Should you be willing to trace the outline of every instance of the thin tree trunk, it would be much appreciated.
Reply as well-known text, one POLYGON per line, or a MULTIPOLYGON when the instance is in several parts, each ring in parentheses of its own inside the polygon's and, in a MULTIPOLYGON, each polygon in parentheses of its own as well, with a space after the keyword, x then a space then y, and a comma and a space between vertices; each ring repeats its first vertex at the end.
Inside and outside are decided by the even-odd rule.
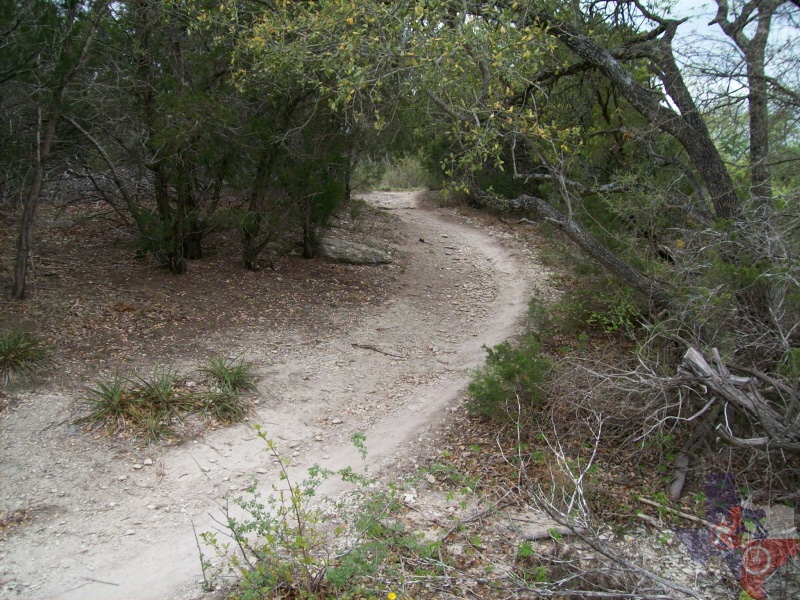
MULTIPOLYGON (((32 244, 32 233, 36 211, 44 182, 46 163, 54 141, 56 129, 67 88, 86 59, 103 12, 110 0, 101 0, 95 4, 93 11, 95 15, 84 40, 78 56, 59 79, 52 95, 43 134, 41 128, 37 137, 36 162, 33 180, 25 201, 16 248, 15 266, 11 292, 11 299, 22 300, 26 297, 28 262, 32 244)), ((77 17, 77 3, 74 3, 67 17, 67 26, 63 43, 67 42, 77 17)))
POLYGON ((772 203, 771 171, 769 165, 769 122, 767 80, 765 73, 765 55, 773 14, 785 0, 765 0, 749 3, 738 12, 733 20, 728 20, 729 8, 727 0, 717 0, 718 12, 713 22, 718 24, 744 55, 747 72, 748 88, 749 148, 750 157, 751 197, 758 205, 767 209, 767 216, 771 213, 772 203), (757 22, 755 29, 748 39, 748 27, 753 21, 757 22), (757 17, 752 17, 757 10, 757 17))
POLYGON ((43 138, 41 131, 38 133, 36 166, 32 183, 25 201, 16 248, 16 254, 14 274, 11 293, 11 298, 15 300, 22 300, 26 297, 28 260, 31 249, 32 239, 32 231, 37 207, 43 184, 45 171, 45 159, 49 153, 55 136, 56 125, 59 115, 58 107, 54 107, 48 116, 43 138))

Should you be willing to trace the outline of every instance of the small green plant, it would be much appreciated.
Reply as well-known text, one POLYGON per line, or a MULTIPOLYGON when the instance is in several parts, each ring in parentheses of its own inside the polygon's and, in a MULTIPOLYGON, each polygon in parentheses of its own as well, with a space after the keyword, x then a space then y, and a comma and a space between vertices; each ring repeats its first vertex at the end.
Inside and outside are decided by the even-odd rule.
POLYGON ((518 549, 517 553, 517 557, 520 559, 530 558, 530 557, 534 556, 534 551, 530 543, 526 541, 521 543, 518 549))
POLYGON ((170 366, 156 367, 151 374, 144 376, 137 374, 123 376, 117 373, 110 382, 100 382, 87 390, 86 402, 89 409, 88 415, 77 422, 87 423, 92 427, 103 426, 110 435, 126 432, 132 435, 139 435, 151 442, 167 437, 177 437, 176 425, 188 415, 197 414, 224 424, 229 424, 243 420, 249 408, 249 401, 244 392, 253 389, 249 363, 232 363, 221 359, 216 363, 212 362, 208 369, 216 368, 217 377, 213 377, 214 387, 198 387, 189 389, 175 368, 170 366))
POLYGON ((595 325, 601 328, 604 333, 609 334, 615 333, 621 330, 626 331, 630 331, 634 329, 641 316, 640 312, 630 297, 630 295, 614 295, 600 294, 600 301, 603 306, 602 309, 591 312, 588 318, 588 323, 595 325))
POLYGON ((542 403, 545 398, 544 384, 551 365, 541 353, 539 344, 533 336, 526 336, 516 345, 504 342, 492 348, 486 348, 487 356, 484 366, 478 369, 473 380, 468 387, 468 393, 472 399, 468 406, 471 412, 497 418, 516 418, 520 410, 529 411, 542 403))
MULTIPOLYGON (((199 536, 225 563, 227 571, 241 576, 237 598, 252 600, 286 594, 307 598, 337 596, 336 589, 355 586, 364 575, 374 571, 376 551, 365 543, 364 533, 375 534, 384 526, 377 514, 385 514, 385 496, 363 493, 371 483, 370 479, 349 468, 333 471, 314 465, 302 481, 296 481, 289 472, 289 462, 280 454, 277 446, 258 425, 254 428, 265 445, 265 450, 278 465, 281 487, 274 486, 271 494, 263 496, 255 483, 247 489, 248 496, 226 501, 223 507, 225 521, 221 523, 233 543, 223 542, 215 532, 204 532, 199 536), (334 476, 356 486, 362 498, 368 498, 369 502, 354 508, 343 503, 336 503, 336 524, 327 524, 326 498, 316 498, 319 486, 334 476), (231 511, 230 502, 237 508, 231 511), (369 505, 371 510, 362 510, 369 505)), ((362 457, 366 458, 365 436, 357 432, 350 438, 362 457)), ((201 550, 201 561, 208 563, 201 550)))
POLYGON ((123 430, 127 422, 137 420, 140 416, 140 410, 135 399, 126 387, 127 381, 117 373, 109 383, 99 382, 95 388, 89 388, 87 400, 90 408, 90 414, 85 420, 92 424, 103 424, 110 433, 123 430))
POLYGON ((15 328, 4 332, 0 335, 0 383, 4 387, 15 381, 29 376, 47 364, 50 353, 50 347, 44 344, 40 338, 23 330, 15 328))
POLYGON ((210 357, 206 366, 199 370, 208 376, 223 390, 239 393, 244 393, 256 391, 255 376, 253 372, 253 364, 250 362, 246 362, 242 356, 231 359, 227 359, 222 356, 210 357))

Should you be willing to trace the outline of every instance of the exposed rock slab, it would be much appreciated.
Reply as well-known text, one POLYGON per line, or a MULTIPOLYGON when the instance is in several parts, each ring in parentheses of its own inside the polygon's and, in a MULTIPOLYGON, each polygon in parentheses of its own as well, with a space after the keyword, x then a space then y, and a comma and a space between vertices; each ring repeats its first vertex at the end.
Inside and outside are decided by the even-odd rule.
POLYGON ((317 249, 318 255, 324 258, 337 263, 360 265, 369 264, 387 264, 392 262, 392 257, 388 252, 363 244, 340 238, 330 237, 326 237, 319 242, 317 249))

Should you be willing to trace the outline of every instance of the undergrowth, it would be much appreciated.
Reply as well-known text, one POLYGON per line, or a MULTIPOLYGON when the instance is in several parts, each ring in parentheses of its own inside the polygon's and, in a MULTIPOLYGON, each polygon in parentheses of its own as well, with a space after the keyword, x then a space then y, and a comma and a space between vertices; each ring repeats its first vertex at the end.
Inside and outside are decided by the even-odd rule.
MULTIPOLYGON (((255 482, 246 489, 246 495, 233 498, 226 496, 221 506, 223 516, 216 531, 203 532, 199 536, 207 550, 200 549, 205 588, 213 589, 221 577, 234 576, 237 580, 231 598, 238 600, 259 600, 267 598, 398 598, 392 590, 406 578, 396 567, 408 560, 416 560, 422 570, 441 573, 432 560, 438 554, 439 544, 425 540, 394 517, 402 507, 397 486, 380 487, 365 467, 362 474, 349 467, 334 471, 315 465, 308 469, 303 480, 297 480, 291 472, 291 461, 280 454, 278 447, 259 426, 255 426, 257 434, 263 441, 270 460, 277 465, 280 483, 264 494, 255 482), (320 494, 320 486, 331 479, 338 479, 350 485, 350 492, 334 499, 320 494)), ((350 439, 365 462, 367 454, 364 434, 354 433, 350 439)))
POLYGON ((477 370, 467 390, 471 400, 468 405, 471 412, 495 418, 514 418, 522 411, 528 412, 538 409, 546 397, 546 381, 551 362, 541 353, 540 344, 533 335, 527 335, 515 344, 507 341, 492 348, 486 348, 487 357, 484 365, 477 370))
POLYGON ((256 390, 252 364, 241 359, 227 359, 223 357, 213 357, 198 371, 207 377, 201 384, 183 378, 173 366, 157 366, 149 375, 116 373, 110 380, 97 382, 95 386, 88 388, 85 400, 89 413, 78 421, 91 427, 103 429, 110 435, 140 436, 150 443, 165 438, 178 438, 177 426, 189 416, 194 415, 223 424, 229 424, 243 420, 249 410, 251 397, 256 390))
POLYGON ((418 155, 408 154, 397 157, 385 157, 381 159, 365 158, 360 161, 353 176, 353 188, 365 191, 374 189, 385 190, 412 190, 431 189, 439 185, 435 178, 430 174, 423 161, 418 155))

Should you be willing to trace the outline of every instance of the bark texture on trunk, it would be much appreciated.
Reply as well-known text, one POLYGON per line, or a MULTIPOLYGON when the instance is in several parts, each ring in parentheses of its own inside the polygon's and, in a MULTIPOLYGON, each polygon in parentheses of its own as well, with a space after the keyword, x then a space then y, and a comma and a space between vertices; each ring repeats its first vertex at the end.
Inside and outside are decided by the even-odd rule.
MULTIPOLYGON (((93 19, 87 31, 78 56, 70 65, 62 65, 65 70, 57 81, 46 107, 40 104, 40 111, 47 110, 44 131, 38 131, 34 175, 24 206, 16 247, 15 264, 11 292, 11 299, 22 300, 26 297, 27 285, 28 262, 32 245, 32 232, 36 213, 44 182, 46 163, 55 139, 56 127, 60 117, 67 89, 86 59, 103 13, 110 0, 99 0, 92 9, 93 19)), ((77 4, 73 4, 67 16, 64 44, 68 41, 77 18, 77 4)))
POLYGON ((681 112, 669 108, 662 103, 659 94, 642 86, 610 51, 597 44, 578 29, 543 12, 537 12, 529 20, 529 24, 537 24, 544 28, 584 61, 592 65, 605 75, 635 109, 657 127, 676 138, 687 153, 708 191, 717 218, 738 221, 742 218, 740 203, 732 180, 704 122, 697 111, 672 54, 670 43, 679 22, 674 21, 665 27, 664 39, 652 40, 647 52, 663 71, 665 88, 681 112))

